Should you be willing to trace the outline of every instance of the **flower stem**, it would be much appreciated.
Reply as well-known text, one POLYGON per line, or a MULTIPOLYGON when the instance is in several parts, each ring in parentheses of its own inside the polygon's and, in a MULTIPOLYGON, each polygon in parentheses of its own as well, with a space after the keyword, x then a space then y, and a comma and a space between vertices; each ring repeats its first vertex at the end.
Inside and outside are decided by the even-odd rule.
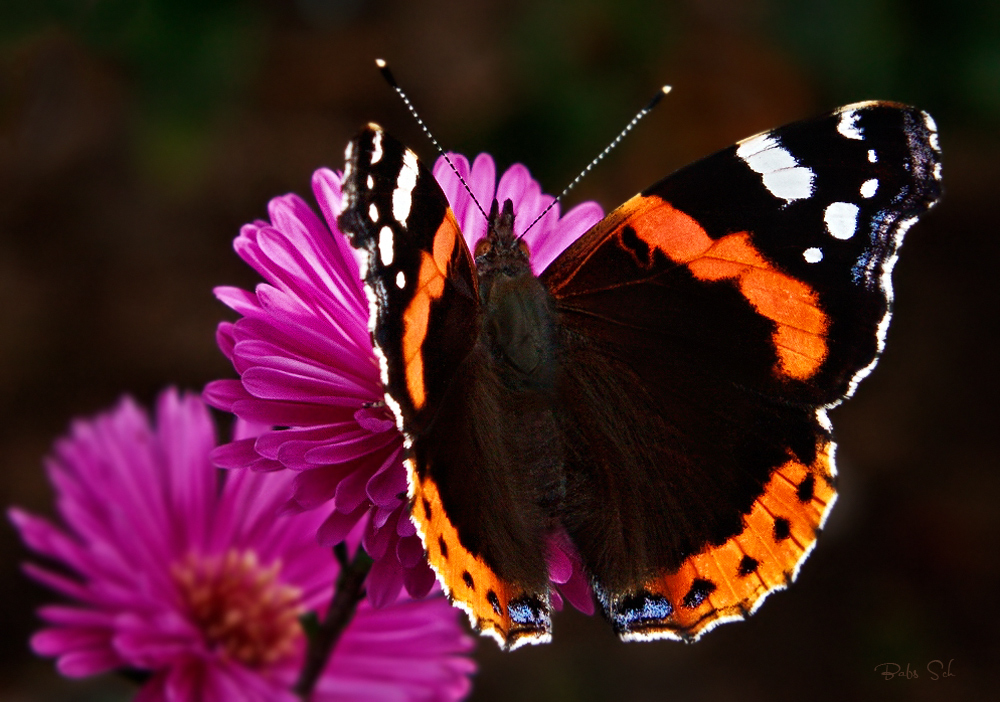
POLYGON ((340 636, 353 617, 358 604, 365 595, 364 583, 373 561, 359 545, 353 560, 349 562, 347 547, 343 542, 333 546, 334 554, 340 564, 340 568, 333 597, 322 623, 311 627, 304 621, 308 642, 303 669, 292 690, 303 700, 307 701, 328 662, 340 636))

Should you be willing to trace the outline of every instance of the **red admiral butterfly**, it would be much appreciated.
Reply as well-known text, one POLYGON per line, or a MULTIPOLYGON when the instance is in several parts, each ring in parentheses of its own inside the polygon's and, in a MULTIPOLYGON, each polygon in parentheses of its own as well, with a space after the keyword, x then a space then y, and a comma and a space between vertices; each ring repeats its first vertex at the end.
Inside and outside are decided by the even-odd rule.
POLYGON ((508 648, 550 639, 550 607, 544 541, 550 531, 565 530, 577 548, 608 620, 625 641, 669 638, 693 641, 716 625, 752 614, 767 595, 794 580, 835 500, 834 449, 827 411, 851 394, 882 351, 890 314, 892 268, 905 232, 939 198, 940 162, 935 124, 927 113, 897 104, 869 101, 758 135, 677 171, 621 205, 576 241, 537 277, 529 270, 527 245, 514 235, 511 202, 493 203, 487 234, 470 253, 442 190, 412 152, 371 123, 348 145, 341 226, 359 252, 371 306, 371 331, 382 366, 387 400, 406 439, 411 509, 431 564, 453 602, 469 612, 473 625, 508 648))

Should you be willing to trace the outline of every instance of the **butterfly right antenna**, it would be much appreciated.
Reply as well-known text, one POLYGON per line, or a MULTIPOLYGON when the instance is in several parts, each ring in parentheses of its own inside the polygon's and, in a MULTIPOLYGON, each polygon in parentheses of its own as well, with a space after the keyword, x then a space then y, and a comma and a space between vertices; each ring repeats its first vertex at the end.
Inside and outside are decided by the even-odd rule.
POLYGON ((627 125, 603 151, 588 164, 573 181, 568 184, 563 190, 531 223, 522 233, 522 237, 559 202, 574 187, 602 160, 607 156, 638 123, 644 117, 651 112, 663 97, 671 91, 671 86, 662 86, 645 107, 640 110, 627 125))

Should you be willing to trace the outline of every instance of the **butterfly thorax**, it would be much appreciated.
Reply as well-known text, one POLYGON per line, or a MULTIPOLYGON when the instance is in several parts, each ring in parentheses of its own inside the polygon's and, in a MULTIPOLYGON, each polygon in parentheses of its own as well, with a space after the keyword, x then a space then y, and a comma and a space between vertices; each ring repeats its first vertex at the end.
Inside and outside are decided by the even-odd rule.
POLYGON ((550 294, 531 271, 527 244, 521 239, 516 237, 513 230, 514 218, 512 201, 506 200, 501 212, 495 200, 491 209, 487 236, 477 244, 475 254, 481 303, 484 314, 483 332, 487 337, 502 380, 513 389, 546 393, 552 389, 556 375, 555 318, 550 294))

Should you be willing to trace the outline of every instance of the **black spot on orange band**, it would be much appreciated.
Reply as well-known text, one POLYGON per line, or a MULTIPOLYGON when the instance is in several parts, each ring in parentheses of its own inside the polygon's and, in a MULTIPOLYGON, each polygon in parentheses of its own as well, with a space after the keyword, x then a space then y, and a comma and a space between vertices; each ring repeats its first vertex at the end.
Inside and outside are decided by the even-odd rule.
POLYGON ((716 590, 716 584, 706 579, 699 578, 694 580, 690 589, 683 599, 682 604, 685 608, 693 609, 699 606, 710 594, 716 590))
POLYGON ((492 607, 494 611, 498 616, 502 616, 502 611, 500 602, 498 597, 492 589, 487 592, 487 599, 489 603, 492 607))
POLYGON ((759 561, 756 559, 746 555, 744 555, 740 563, 738 570, 738 575, 741 577, 745 577, 756 571, 759 565, 759 561))
POLYGON ((798 486, 796 494, 800 502, 807 502, 811 500, 815 491, 815 478, 813 474, 809 473, 798 486))
POLYGON ((791 525, 788 519, 781 517, 777 517, 774 521, 774 527, 773 532, 775 541, 782 541, 788 538, 791 533, 790 529, 791 525))

